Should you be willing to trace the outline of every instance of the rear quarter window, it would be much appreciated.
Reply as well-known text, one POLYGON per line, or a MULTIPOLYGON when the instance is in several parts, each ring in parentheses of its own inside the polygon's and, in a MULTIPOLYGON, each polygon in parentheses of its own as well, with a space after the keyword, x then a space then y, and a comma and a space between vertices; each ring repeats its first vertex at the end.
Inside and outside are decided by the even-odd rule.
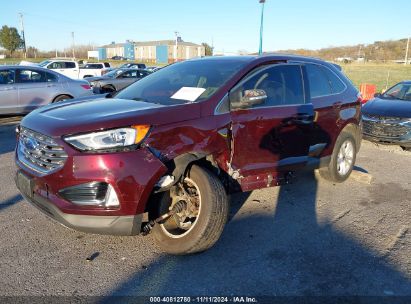
POLYGON ((336 94, 341 93, 345 91, 346 87, 345 83, 332 71, 328 68, 326 68, 324 67, 323 69, 329 80, 333 93, 336 94))
POLYGON ((76 66, 74 62, 65 62, 65 68, 75 68, 76 66))
POLYGON ((306 67, 307 76, 309 84, 310 92, 311 97, 314 98, 331 95, 332 91, 329 79, 321 66, 313 64, 308 64, 304 67, 306 67))

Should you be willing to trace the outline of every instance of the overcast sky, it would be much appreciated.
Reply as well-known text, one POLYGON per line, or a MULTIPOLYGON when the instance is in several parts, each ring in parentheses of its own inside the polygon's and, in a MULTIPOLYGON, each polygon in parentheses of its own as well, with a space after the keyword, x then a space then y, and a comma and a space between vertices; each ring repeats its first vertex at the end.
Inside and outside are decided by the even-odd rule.
MULTIPOLYGON (((261 5, 255 0, 205 0, 201 1, 189 0, 124 0, 120 1, 104 0, 97 1, 73 0, 68 1, 36 0, 1 0, 0 25, 19 27, 19 12, 24 14, 26 41, 28 46, 34 46, 42 50, 62 49, 71 45, 71 31, 75 32, 75 42, 79 44, 93 43, 99 45, 115 42, 124 42, 127 38, 136 41, 174 39, 174 31, 179 31, 183 40, 198 43, 205 42, 214 44, 216 51, 235 52, 242 49, 255 53, 258 49, 261 5)), ((266 0, 264 26, 264 51, 301 48, 317 49, 322 47, 369 43, 379 40, 398 39, 411 35, 411 1, 407 0, 290 0, 286 1, 266 0)))

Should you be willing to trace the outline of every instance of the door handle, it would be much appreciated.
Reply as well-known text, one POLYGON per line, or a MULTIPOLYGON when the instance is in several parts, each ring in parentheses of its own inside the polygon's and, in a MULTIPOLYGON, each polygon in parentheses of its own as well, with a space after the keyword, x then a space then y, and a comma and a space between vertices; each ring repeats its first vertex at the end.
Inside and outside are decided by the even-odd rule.
POLYGON ((16 89, 16 87, 8 87, 4 88, 4 91, 7 91, 16 89))

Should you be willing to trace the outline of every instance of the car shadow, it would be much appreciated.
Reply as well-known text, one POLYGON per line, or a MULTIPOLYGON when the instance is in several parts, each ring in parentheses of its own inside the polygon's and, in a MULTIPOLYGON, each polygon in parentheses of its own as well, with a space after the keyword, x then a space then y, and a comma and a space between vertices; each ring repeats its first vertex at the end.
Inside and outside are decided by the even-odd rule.
POLYGON ((387 258, 371 250, 363 244, 335 228, 332 220, 327 223, 317 221, 316 205, 318 184, 313 171, 298 174, 298 184, 281 186, 277 200, 271 201, 274 212, 267 210, 262 212, 260 207, 248 206, 259 202, 250 200, 241 208, 248 196, 244 194, 232 197, 238 213, 227 225, 220 240, 215 246, 204 253, 186 256, 173 256, 164 254, 147 266, 136 270, 134 274, 111 291, 110 295, 119 296, 142 295, 193 296, 204 295, 295 296, 364 296, 411 295, 411 282, 407 275, 402 273, 389 263, 387 258))
POLYGON ((4 125, 0 125, 0 155, 3 154, 10 152, 14 150, 16 145, 16 140, 15 131, 16 125, 14 124, 6 124, 4 125))
POLYGON ((2 202, 0 202, 0 211, 2 211, 14 205, 23 200, 23 197, 19 194, 18 194, 2 202))

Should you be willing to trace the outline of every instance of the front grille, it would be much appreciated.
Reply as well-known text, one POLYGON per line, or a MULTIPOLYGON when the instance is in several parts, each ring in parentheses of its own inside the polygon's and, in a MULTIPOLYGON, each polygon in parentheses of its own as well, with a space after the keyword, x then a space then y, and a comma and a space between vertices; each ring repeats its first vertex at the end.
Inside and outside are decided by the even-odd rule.
POLYGON ((398 138, 405 135, 409 132, 411 131, 408 127, 398 124, 379 121, 373 121, 363 120, 363 133, 374 136, 381 137, 394 138, 398 138))
POLYGON ((401 117, 385 116, 377 115, 363 114, 363 116, 366 120, 368 117, 368 119, 381 121, 393 123, 391 122, 403 122, 409 119, 401 117))
POLYGON ((18 158, 23 164, 37 172, 44 174, 47 174, 62 168, 67 158, 67 155, 63 148, 56 143, 52 138, 26 128, 21 127, 20 131, 19 140, 17 152, 18 152, 18 158))

